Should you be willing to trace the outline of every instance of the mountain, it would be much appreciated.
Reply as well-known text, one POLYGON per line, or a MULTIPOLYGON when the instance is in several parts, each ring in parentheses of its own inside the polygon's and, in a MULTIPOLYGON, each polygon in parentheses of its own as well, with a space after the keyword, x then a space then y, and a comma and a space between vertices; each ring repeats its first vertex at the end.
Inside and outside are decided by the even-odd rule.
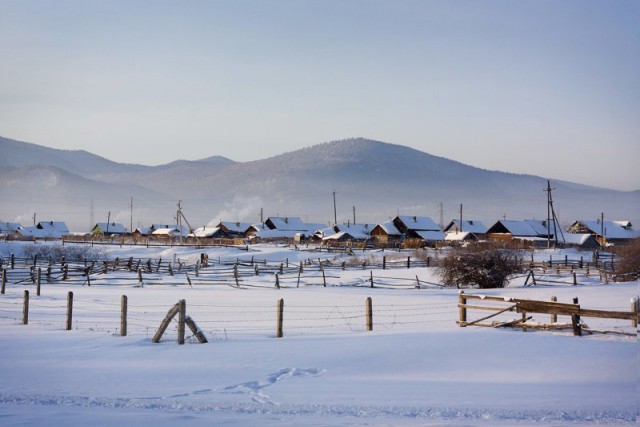
MULTIPOLYGON (((265 216, 278 215, 299 216, 310 222, 328 223, 333 221, 333 199, 335 193, 338 222, 352 221, 355 209, 357 222, 382 222, 399 213, 429 216, 438 222, 441 211, 445 222, 458 217, 461 203, 465 218, 484 220, 488 225, 505 216, 514 219, 547 217, 546 178, 485 170, 402 146, 360 138, 324 143, 257 161, 237 162, 217 156, 194 161, 181 160, 158 166, 148 166, 116 163, 84 151, 57 150, 0 137, 0 199, 10 201, 0 206, 0 221, 28 218, 37 210, 57 220, 66 220, 72 228, 85 230, 89 221, 88 207, 93 199, 96 221, 106 219, 108 211, 116 220, 128 224, 132 215, 136 223, 172 222, 176 211, 176 202, 180 200, 185 214, 193 227, 221 220, 258 222, 261 208, 265 216), (66 201, 40 202, 54 194, 66 201), (133 211, 129 203, 132 196, 134 204, 133 211)), ((639 222, 640 191, 624 192, 553 180, 555 205, 560 221, 567 223, 579 218, 596 219, 602 211, 609 219, 628 219, 639 222)))

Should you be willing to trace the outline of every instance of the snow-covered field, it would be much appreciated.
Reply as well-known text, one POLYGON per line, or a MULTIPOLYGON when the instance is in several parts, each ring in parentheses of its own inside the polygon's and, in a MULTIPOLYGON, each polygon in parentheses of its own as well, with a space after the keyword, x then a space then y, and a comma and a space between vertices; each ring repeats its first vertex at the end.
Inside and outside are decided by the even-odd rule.
MULTIPOLYGON (((458 294, 455 289, 366 286, 371 270, 328 271, 328 287, 322 287, 320 278, 304 278, 299 288, 290 285, 296 277, 282 277, 283 288, 275 289, 273 275, 264 274, 245 280, 243 288, 197 284, 166 284, 148 279, 142 288, 130 282, 43 285, 41 296, 36 296, 33 284, 7 286, 6 295, 0 295, 0 425, 7 426, 135 425, 140 426, 280 425, 331 426, 532 426, 635 425, 639 412, 639 361, 637 336, 593 334, 575 338, 570 331, 540 332, 456 326, 458 294), (187 312, 203 330, 210 343, 200 344, 191 336, 185 345, 177 345, 175 326, 170 327, 158 345, 150 341, 166 312, 180 299, 186 300, 187 312), (127 295, 129 306, 129 334, 119 336, 120 296, 127 295), (74 323, 72 331, 64 330, 67 292, 74 292, 74 323), (284 338, 276 338, 276 301, 284 298, 284 338), (23 290, 31 293, 29 325, 21 325, 23 290), (373 332, 365 331, 365 298, 373 298, 373 332)), ((469 293, 546 300, 555 295, 561 303, 577 297, 584 308, 629 311, 631 299, 638 296, 638 282, 605 285, 594 275, 579 278, 580 285, 523 286, 524 278, 515 279, 508 288, 488 291, 465 290, 469 293)), ((249 252, 232 249, 207 249, 210 259, 257 258, 298 263, 311 255, 285 247, 256 246, 249 252)), ((174 248, 110 248, 106 250, 111 258, 146 257, 195 261, 202 250, 174 248)), ((373 275, 390 283, 401 278, 437 282, 433 268, 373 270, 373 275)), ((588 326, 636 333, 628 321, 584 319, 588 326)), ((0 243, 0 256, 21 252, 20 244, 0 243)), ((535 257, 548 260, 548 251, 540 251, 535 257)), ((475 312, 469 316, 477 318, 488 313, 475 312)))

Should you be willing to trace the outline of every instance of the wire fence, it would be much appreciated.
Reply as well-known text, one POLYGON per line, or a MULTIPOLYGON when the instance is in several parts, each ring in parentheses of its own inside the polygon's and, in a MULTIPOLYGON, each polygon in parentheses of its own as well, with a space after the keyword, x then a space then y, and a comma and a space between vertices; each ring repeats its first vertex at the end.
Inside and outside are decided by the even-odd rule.
MULTIPOLYGON (((123 327, 129 336, 141 336, 149 338, 155 333, 171 307, 171 303, 128 303, 124 307, 122 301, 96 300, 72 297, 72 303, 60 297, 30 297, 27 290, 21 296, 17 291, 0 298, 0 319, 17 324, 34 324, 53 329, 66 329, 70 324, 70 329, 100 332, 123 336, 123 327)), ((187 305, 188 314, 209 339, 228 339, 234 335, 272 337, 276 335, 277 304, 211 304, 195 303, 187 305)), ((365 301, 361 304, 310 305, 302 304, 286 304, 284 311, 284 330, 287 335, 366 332, 367 328, 367 313, 365 301)), ((392 330, 397 331, 454 328, 457 312, 457 301, 453 298, 444 302, 439 298, 433 301, 411 304, 403 304, 383 302, 374 302, 371 314, 375 330, 392 330)), ((178 325, 174 318, 174 332, 178 325)))

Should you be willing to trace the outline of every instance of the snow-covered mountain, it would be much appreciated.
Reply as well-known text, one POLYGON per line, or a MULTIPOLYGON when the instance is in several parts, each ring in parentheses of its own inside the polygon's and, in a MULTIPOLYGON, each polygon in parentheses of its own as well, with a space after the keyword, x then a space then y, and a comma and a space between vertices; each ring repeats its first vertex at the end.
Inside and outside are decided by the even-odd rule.
MULTIPOLYGON (((441 211, 445 222, 457 217, 462 203, 465 218, 482 220, 489 224, 505 216, 512 219, 545 218, 547 214, 546 178, 485 170, 402 146, 359 138, 325 143, 261 160, 248 162, 236 162, 217 156, 195 161, 179 160, 162 166, 147 166, 117 163, 83 151, 66 151, 0 138, 0 199, 6 202, 0 208, 0 220, 11 221, 29 217, 37 210, 40 217, 67 221, 73 229, 84 230, 88 227, 91 203, 93 199, 95 220, 105 220, 108 213, 128 225, 133 213, 134 223, 171 222, 179 199, 192 226, 199 226, 222 219, 258 222, 261 208, 265 216, 278 215, 299 216, 310 222, 328 223, 333 221, 333 195, 335 191, 339 222, 353 221, 354 206, 357 222, 380 222, 398 214, 430 216, 438 223, 441 211), (130 205, 131 196, 134 200, 132 211, 130 205)), ((640 191, 623 192, 552 180, 555 206, 561 222, 568 223, 578 218, 598 218, 603 211, 609 219, 628 219, 640 222, 640 191)))

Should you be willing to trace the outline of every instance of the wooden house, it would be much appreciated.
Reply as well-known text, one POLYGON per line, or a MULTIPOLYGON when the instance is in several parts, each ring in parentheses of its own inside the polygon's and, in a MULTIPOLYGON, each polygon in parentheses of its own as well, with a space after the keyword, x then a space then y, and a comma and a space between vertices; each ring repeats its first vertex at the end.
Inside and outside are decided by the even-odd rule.
MULTIPOLYGON (((478 239, 485 239, 487 236, 487 232, 488 228, 483 222, 476 220, 463 220, 461 223, 458 219, 454 219, 444 228, 443 232, 447 235, 451 233, 457 233, 462 232, 467 233, 471 233, 478 239)), ((452 237, 447 240, 454 240, 452 237)), ((463 240, 467 238, 466 235, 463 240)))
POLYGON ((391 220, 383 223, 378 224, 372 229, 370 234, 372 238, 377 242, 381 244, 386 245, 401 241, 403 237, 403 233, 395 226, 394 221, 391 220))
POLYGON ((393 219, 393 223, 396 227, 406 238, 413 239, 421 239, 430 243, 444 240, 444 235, 437 224, 430 217, 408 216, 398 216, 393 219))
POLYGON ((127 231, 123 224, 113 222, 111 223, 96 223, 92 229, 90 233, 96 235, 96 234, 108 236, 119 235, 127 234, 127 231))
POLYGON ((640 238, 640 231, 634 230, 632 224, 628 221, 603 221, 597 220, 593 221, 583 220, 577 220, 566 230, 570 233, 585 234, 590 234, 594 236, 602 246, 607 244, 622 245, 627 243, 634 239, 640 238))

